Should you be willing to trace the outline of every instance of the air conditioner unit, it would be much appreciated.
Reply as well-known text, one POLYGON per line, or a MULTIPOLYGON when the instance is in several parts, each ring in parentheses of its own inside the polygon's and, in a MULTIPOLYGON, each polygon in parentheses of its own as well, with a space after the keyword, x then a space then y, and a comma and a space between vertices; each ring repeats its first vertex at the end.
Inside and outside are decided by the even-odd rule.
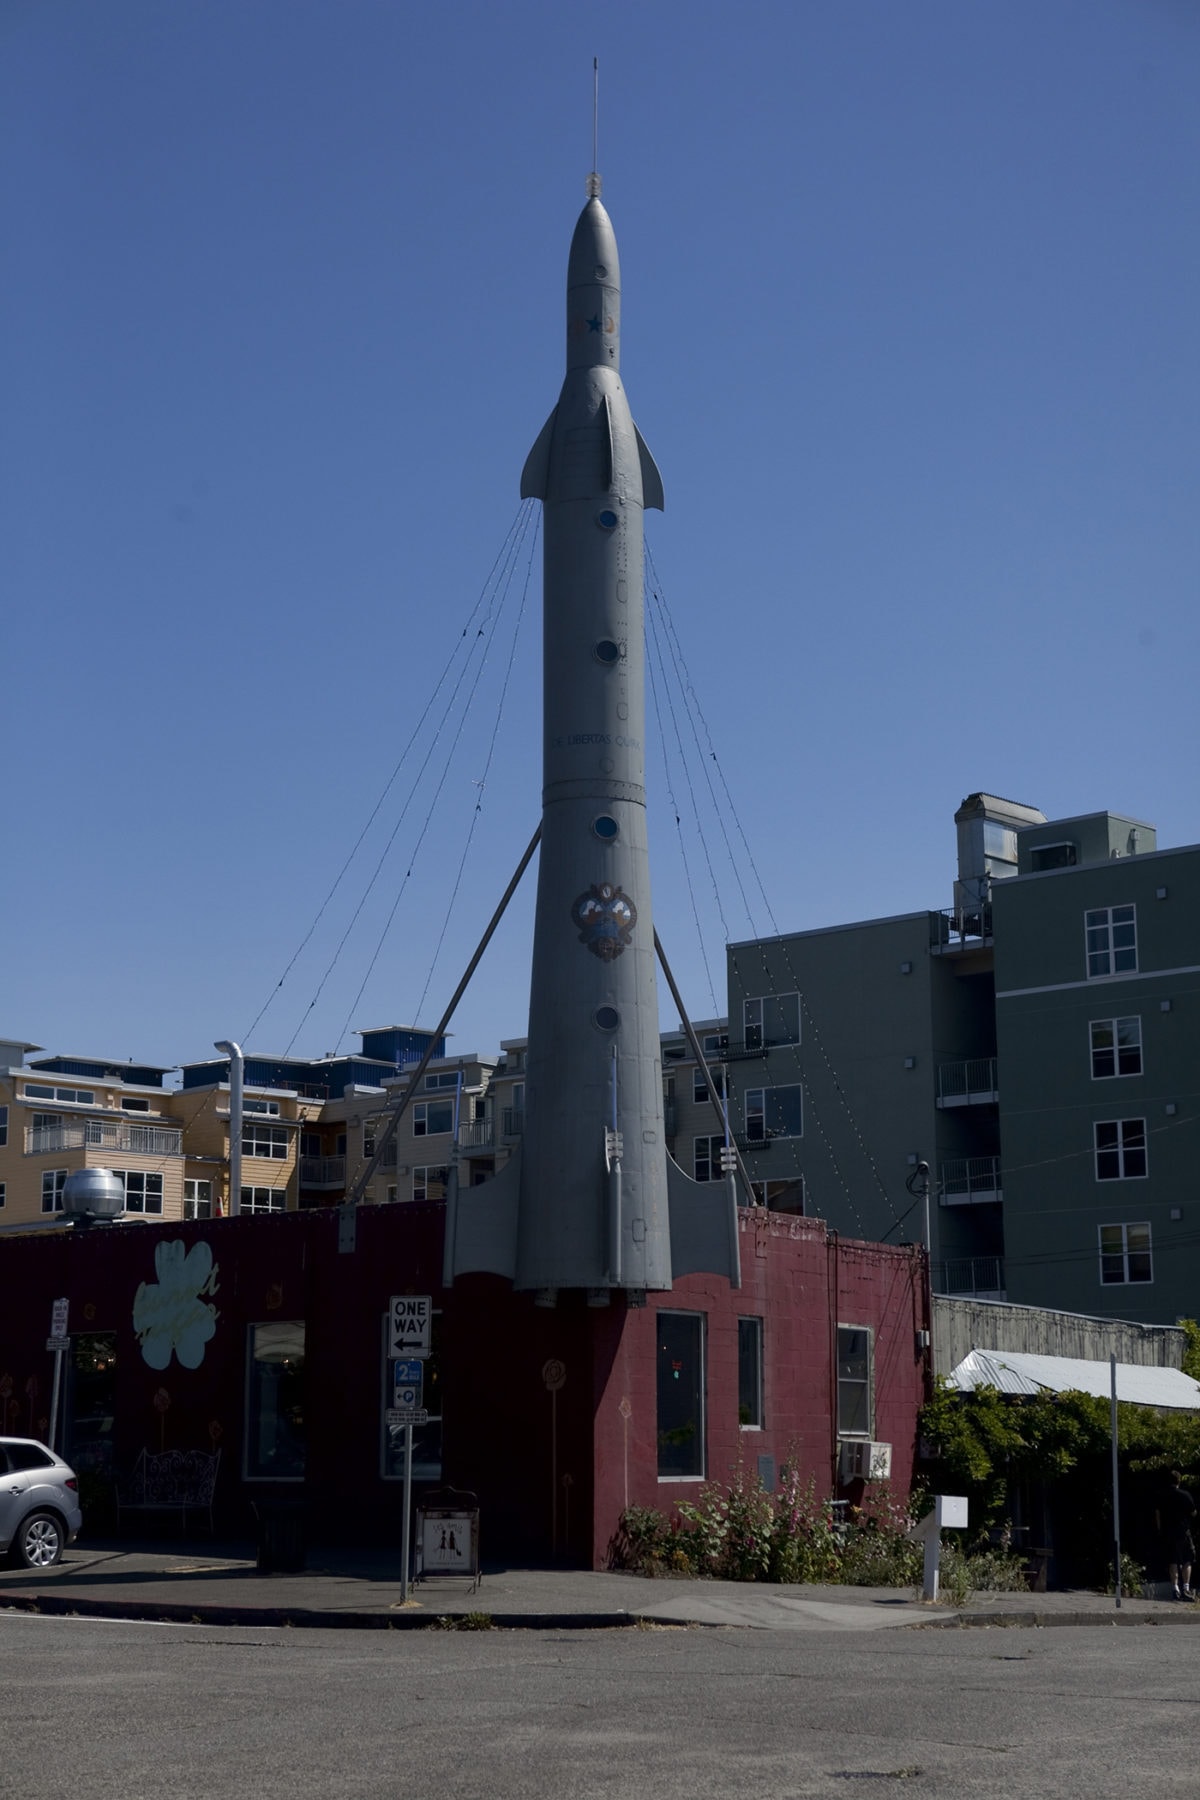
POLYGON ((892 1444, 858 1440, 842 1440, 840 1447, 840 1460, 839 1475, 843 1483, 858 1479, 873 1481, 890 1479, 892 1444))

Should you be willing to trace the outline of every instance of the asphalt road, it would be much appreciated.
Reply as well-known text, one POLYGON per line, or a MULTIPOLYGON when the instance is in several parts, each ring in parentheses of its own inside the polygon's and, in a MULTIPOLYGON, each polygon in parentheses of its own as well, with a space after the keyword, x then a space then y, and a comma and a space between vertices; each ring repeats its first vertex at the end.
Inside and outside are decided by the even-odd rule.
POLYGON ((152 1625, 0 1614, 0 1790, 24 1800, 157 1800, 275 1800, 275 1796, 412 1796, 414 1800, 696 1800, 734 1795, 766 1800, 872 1795, 1140 1800, 1200 1795, 1200 1679, 1187 1634, 1150 1628, 994 1629, 819 1633, 669 1627, 604 1631, 363 1633, 152 1625))

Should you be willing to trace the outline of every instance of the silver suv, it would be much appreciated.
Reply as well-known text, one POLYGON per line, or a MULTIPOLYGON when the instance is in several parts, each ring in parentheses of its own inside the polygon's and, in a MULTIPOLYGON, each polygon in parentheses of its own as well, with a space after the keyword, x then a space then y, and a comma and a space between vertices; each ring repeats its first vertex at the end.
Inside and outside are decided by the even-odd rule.
POLYGON ((82 1525, 77 1479, 73 1470, 52 1450, 38 1440, 0 1436, 0 1556, 7 1552, 10 1561, 29 1568, 48 1568, 59 1561, 67 1545, 75 1539, 82 1525))

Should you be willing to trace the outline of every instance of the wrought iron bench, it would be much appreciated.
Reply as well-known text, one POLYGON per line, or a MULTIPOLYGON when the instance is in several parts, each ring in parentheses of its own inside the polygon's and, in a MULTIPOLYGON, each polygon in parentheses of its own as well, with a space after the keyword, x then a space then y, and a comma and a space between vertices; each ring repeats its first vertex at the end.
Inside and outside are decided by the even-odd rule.
POLYGON ((207 1510, 210 1535, 213 1531, 213 1502, 221 1451, 207 1452, 196 1450, 174 1450, 155 1453, 143 1449, 139 1454, 129 1478, 118 1482, 116 1492, 119 1528, 121 1514, 126 1511, 180 1511, 182 1528, 186 1531, 188 1511, 207 1510))

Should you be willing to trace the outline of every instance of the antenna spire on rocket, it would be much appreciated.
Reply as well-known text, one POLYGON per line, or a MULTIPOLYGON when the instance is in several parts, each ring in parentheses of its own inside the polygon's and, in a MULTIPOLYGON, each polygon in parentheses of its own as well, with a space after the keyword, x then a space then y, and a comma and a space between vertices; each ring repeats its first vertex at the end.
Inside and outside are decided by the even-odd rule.
POLYGON ((602 179, 597 169, 598 159, 598 57, 594 57, 593 62, 594 79, 593 88, 593 145, 592 168, 587 178, 586 188, 588 199, 599 199, 602 191, 602 179))

